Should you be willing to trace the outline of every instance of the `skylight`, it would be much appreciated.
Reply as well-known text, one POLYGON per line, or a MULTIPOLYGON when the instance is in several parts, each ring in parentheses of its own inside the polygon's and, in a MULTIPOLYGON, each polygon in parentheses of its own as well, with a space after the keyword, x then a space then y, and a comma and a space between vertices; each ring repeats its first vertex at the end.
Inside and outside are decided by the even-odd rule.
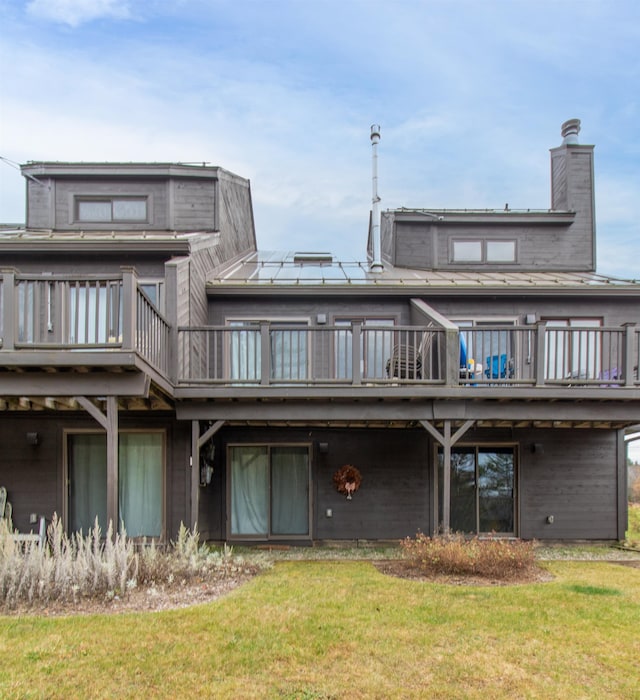
POLYGON ((294 263, 333 263, 333 254, 326 252, 296 252, 293 259, 294 263))

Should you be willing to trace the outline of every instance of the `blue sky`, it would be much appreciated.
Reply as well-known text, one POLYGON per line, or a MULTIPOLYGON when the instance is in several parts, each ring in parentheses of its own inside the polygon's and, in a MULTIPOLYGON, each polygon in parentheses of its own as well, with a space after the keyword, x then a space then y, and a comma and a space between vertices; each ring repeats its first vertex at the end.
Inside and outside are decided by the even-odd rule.
MULTIPOLYGON (((211 162, 251 179, 258 243, 265 250, 329 250, 342 257, 364 259, 371 194, 370 124, 380 123, 379 184, 382 208, 409 207, 444 208, 546 208, 550 205, 548 149, 560 144, 561 122, 576 117, 582 120, 581 142, 596 144, 596 199, 599 273, 640 279, 640 227, 636 215, 640 191, 640 3, 633 0, 385 0, 0 0, 3 28, 0 44, 0 155, 13 161, 43 160, 211 162)), ((0 161, 0 222, 24 221, 24 185, 19 172, 0 161)))

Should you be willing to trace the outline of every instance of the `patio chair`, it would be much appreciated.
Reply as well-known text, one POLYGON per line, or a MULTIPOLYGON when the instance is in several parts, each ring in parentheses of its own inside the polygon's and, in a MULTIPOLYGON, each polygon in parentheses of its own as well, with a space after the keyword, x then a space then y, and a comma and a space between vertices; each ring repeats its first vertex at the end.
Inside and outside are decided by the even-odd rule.
POLYGON ((620 371, 617 367, 603 370, 599 373, 598 379, 611 381, 612 383, 609 384, 605 383, 600 385, 602 387, 618 387, 622 378, 620 371))
POLYGON ((501 379, 513 377, 513 370, 511 363, 508 359, 506 354, 501 354, 486 357, 486 367, 484 371, 485 377, 488 379, 501 379))
POLYGON ((395 345, 392 352, 391 358, 387 360, 386 367, 386 373, 389 378, 410 379, 418 379, 422 378, 422 362, 421 355, 418 353, 413 345, 395 345))
POLYGON ((40 517, 38 523, 38 532, 20 533, 13 528, 12 517, 13 511, 12 504, 8 501, 6 487, 0 486, 0 520, 4 521, 13 540, 20 543, 36 542, 41 548, 46 540, 46 520, 44 516, 40 517))

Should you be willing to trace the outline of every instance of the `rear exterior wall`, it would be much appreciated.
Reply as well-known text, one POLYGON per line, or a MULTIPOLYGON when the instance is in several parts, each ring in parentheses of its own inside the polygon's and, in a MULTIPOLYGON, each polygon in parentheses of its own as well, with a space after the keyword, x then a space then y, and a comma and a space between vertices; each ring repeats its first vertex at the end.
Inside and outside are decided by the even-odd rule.
MULTIPOLYGON (((65 504, 65 436, 68 431, 102 431, 96 422, 82 414, 51 415, 27 413, 18 416, 4 414, 0 423, 0 485, 7 487, 8 497, 13 507, 13 523, 20 532, 27 532, 34 526, 29 523, 29 515, 33 512, 50 520, 54 513, 63 516, 65 504), (26 435, 30 431, 38 434, 38 445, 27 445, 26 435)), ((165 434, 165 535, 171 539, 175 538, 181 522, 189 523, 189 485, 190 425, 179 423, 164 415, 141 417, 120 414, 120 430, 163 430, 165 434)))
MULTIPOLYGON (((227 427, 216 435, 216 463, 212 483, 200 490, 199 528, 205 538, 220 541, 227 538, 228 507, 227 448, 228 444, 310 444, 312 484, 312 540, 397 539, 414 535, 418 531, 433 533, 436 446, 423 429, 335 429, 311 427, 307 429, 255 428, 227 427), (334 472, 346 464, 353 464, 362 473, 362 485, 350 502, 336 491, 332 479, 334 472), (327 443, 328 452, 320 452, 319 443, 327 443)), ((472 429, 460 441, 460 445, 514 445, 516 449, 516 534, 525 539, 574 539, 617 540, 619 516, 625 511, 626 495, 623 470, 618 457, 618 436, 616 431, 577 429, 498 430, 472 429), (546 522, 551 514, 554 523, 546 522)))

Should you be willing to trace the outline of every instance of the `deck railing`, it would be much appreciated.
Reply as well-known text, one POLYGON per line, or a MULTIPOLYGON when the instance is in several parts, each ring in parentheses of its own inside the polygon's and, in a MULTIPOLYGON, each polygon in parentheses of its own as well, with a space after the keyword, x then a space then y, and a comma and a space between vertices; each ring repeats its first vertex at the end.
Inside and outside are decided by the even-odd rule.
POLYGON ((136 324, 135 345, 137 350, 148 362, 165 375, 169 373, 169 361, 170 325, 158 311, 155 306, 142 289, 136 288, 136 324))
POLYGON ((24 274, 5 269, 0 278, 0 348, 5 351, 16 350, 111 350, 115 349, 136 351, 158 370, 167 374, 169 359, 169 325, 137 284, 135 274, 131 269, 115 275, 92 275, 24 274))
POLYGON ((441 330, 400 326, 375 326, 358 324, 312 327, 288 324, 263 323, 178 329, 179 349, 183 371, 178 380, 185 383, 273 384, 306 384, 437 383, 443 382, 442 361, 444 350, 444 335, 441 330))
POLYGON ((619 327, 589 326, 479 324, 457 327, 434 312, 422 325, 398 326, 358 323, 310 326, 302 323, 238 322, 230 325, 173 328, 138 285, 134 270, 124 268, 119 275, 85 275, 23 274, 7 268, 0 273, 0 350, 120 350, 136 352, 162 374, 182 384, 210 384, 236 386, 304 385, 371 386, 435 385, 452 387, 541 386, 576 386, 601 388, 640 386, 640 329, 632 323, 619 327))
POLYGON ((465 327, 452 335, 445 329, 432 326, 374 326, 355 323, 349 325, 317 326, 257 322, 229 325, 178 329, 178 354, 181 358, 178 382, 187 384, 270 385, 383 385, 428 384, 473 387, 492 386, 581 386, 614 387, 636 384, 640 334, 634 327, 547 327, 544 323, 531 326, 486 325, 465 327))

